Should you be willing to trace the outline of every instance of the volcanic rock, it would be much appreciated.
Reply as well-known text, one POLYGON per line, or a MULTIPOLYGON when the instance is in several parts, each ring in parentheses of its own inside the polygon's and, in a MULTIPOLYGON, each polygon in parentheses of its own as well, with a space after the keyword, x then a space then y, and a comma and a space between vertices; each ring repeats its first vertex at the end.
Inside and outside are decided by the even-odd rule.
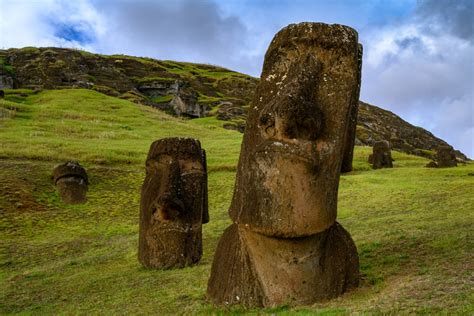
POLYGON ((266 54, 260 82, 253 102, 249 110, 241 151, 233 199, 229 212, 234 224, 226 230, 218 245, 208 285, 208 296, 214 304, 223 305, 241 303, 248 306, 273 306, 287 302, 298 304, 310 304, 323 299, 333 298, 358 285, 358 254, 350 235, 336 222, 338 184, 349 125, 350 113, 357 95, 360 72, 357 33, 347 26, 316 23, 302 23, 284 28, 274 38, 266 54))
POLYGON ((150 148, 146 163, 146 174, 141 193, 138 261, 147 268, 180 268, 195 264, 199 261, 202 255, 202 224, 209 221, 207 193, 207 175, 205 151, 201 149, 199 141, 189 138, 165 138, 153 142, 150 148))
POLYGON ((373 147, 373 154, 369 157, 369 161, 372 165, 373 169, 388 168, 393 168, 393 164, 391 154, 390 145, 388 141, 376 141, 373 147))
POLYGON ((53 171, 53 180, 59 192, 61 198, 64 203, 71 204, 81 204, 87 202, 86 194, 88 190, 88 177, 84 168, 76 161, 69 161, 56 167, 53 171))

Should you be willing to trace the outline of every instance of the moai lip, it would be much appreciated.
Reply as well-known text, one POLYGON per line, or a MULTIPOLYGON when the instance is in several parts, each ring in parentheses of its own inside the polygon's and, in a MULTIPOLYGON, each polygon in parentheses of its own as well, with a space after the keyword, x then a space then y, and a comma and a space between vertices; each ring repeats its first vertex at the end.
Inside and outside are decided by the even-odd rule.
POLYGON ((164 138, 156 141, 151 145, 146 162, 146 174, 141 193, 139 245, 139 260, 145 267, 154 268, 178 268, 196 264, 200 260, 202 253, 202 224, 209 222, 207 192, 207 172, 205 151, 201 149, 200 141, 189 138, 164 138))
POLYGON ((86 195, 88 190, 88 177, 85 169, 77 162, 73 161, 69 161, 56 167, 53 171, 53 180, 57 188, 62 201, 68 204, 81 204, 87 201, 86 195))
POLYGON ((359 52, 357 32, 347 26, 316 23, 302 23, 284 28, 274 38, 266 54, 260 82, 248 116, 240 157, 233 200, 229 213, 234 222, 245 225, 257 232, 270 236, 293 237, 306 236, 320 232, 334 224, 336 217, 338 185, 345 143, 351 112, 359 87, 359 52))
POLYGON ((457 166, 457 163, 455 153, 453 147, 452 147, 448 145, 441 145, 437 147, 436 160, 438 167, 453 167, 457 166))
POLYGON ((220 305, 242 304, 250 307, 268 307, 283 304, 308 304, 335 297, 358 285, 359 279, 357 249, 349 234, 336 221, 338 184, 353 107, 359 87, 359 53, 356 32, 349 27, 316 23, 302 23, 284 28, 274 38, 266 54, 262 76, 248 117, 242 146, 233 198, 229 213, 234 222, 224 233, 217 246, 206 295, 213 304, 220 305))
POLYGON ((391 151, 389 142, 384 140, 385 141, 378 141, 374 143, 373 150, 373 154, 369 158, 369 162, 373 163, 372 164, 373 169, 388 168, 393 168, 393 164, 391 155, 391 151))

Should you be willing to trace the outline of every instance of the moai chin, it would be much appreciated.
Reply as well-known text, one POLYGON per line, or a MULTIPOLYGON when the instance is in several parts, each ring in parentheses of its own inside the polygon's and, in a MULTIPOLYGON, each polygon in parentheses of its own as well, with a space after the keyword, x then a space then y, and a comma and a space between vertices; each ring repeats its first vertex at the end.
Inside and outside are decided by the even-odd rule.
POLYGON ((455 153, 453 147, 452 147, 448 145, 441 145, 437 147, 436 160, 438 167, 453 167, 457 166, 457 163, 455 153))
POLYGON ((53 171, 53 180, 57 188, 62 201, 68 204, 81 204, 87 202, 86 194, 88 190, 88 177, 85 169, 77 162, 73 161, 69 161, 61 165, 58 165, 53 171))
POLYGON ((171 268, 179 268, 195 264, 200 260, 202 253, 202 224, 209 222, 207 192, 207 172, 205 151, 201 149, 200 141, 190 138, 165 138, 153 142, 150 148, 146 163, 146 174, 141 193, 139 244, 139 260, 145 267, 166 269, 171 268))
POLYGON ((382 141, 378 141, 374 143, 373 148, 373 154, 369 157, 369 161, 372 165, 373 169, 388 168, 393 168, 393 164, 391 155, 390 142, 383 140, 382 141))
POLYGON ((216 305, 241 304, 249 306, 273 306, 284 303, 307 304, 337 296, 358 284, 358 253, 349 234, 336 221, 338 184, 351 111, 359 86, 359 52, 356 31, 346 26, 317 23, 291 24, 276 34, 267 51, 260 82, 248 116, 242 145, 233 198, 229 212, 234 223, 224 233, 217 247, 207 291, 208 298, 216 305))

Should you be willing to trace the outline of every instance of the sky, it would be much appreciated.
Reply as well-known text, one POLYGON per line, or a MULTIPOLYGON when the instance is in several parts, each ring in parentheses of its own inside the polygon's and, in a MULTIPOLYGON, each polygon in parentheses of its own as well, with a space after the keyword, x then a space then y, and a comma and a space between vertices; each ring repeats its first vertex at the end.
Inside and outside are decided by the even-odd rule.
POLYGON ((355 28, 364 47, 362 75, 361 100, 391 111, 413 124, 425 128, 474 159, 474 109, 473 101, 474 79, 474 44, 473 27, 474 19, 473 0, 239 0, 74 0, 0 0, 0 48, 39 47, 51 46, 77 48, 103 54, 125 54, 171 60, 197 62, 218 65, 254 76, 259 78, 265 52, 275 33, 288 24, 308 21, 345 24, 355 28))

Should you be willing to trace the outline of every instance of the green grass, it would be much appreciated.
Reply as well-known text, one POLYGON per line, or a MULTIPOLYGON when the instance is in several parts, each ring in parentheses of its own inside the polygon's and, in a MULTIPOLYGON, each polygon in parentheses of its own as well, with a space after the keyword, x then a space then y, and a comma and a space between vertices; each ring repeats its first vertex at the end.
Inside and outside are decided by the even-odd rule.
MULTIPOLYGON (((362 277, 360 288, 334 300, 303 307, 281 306, 273 309, 247 310, 237 306, 229 309, 216 309, 205 301, 205 289, 218 239, 230 222, 227 212, 233 190, 236 166, 242 137, 240 133, 224 130, 221 122, 212 117, 194 120, 183 120, 166 115, 154 109, 86 90, 60 90, 37 93, 24 92, 21 100, 0 100, 0 109, 16 109, 13 117, 0 119, 0 314, 214 314, 233 313, 293 315, 404 314, 473 314, 472 273, 474 269, 472 228, 474 221, 474 164, 444 169, 424 169, 427 159, 393 152, 395 169, 372 170, 366 161, 371 148, 355 147, 355 171, 341 177, 339 195, 338 219, 353 236, 359 251, 362 277), (204 226, 204 255, 199 265, 179 270, 155 271, 142 268, 137 261, 139 194, 144 175, 144 162, 150 143, 159 138, 176 135, 197 137, 207 151, 209 167, 209 202, 211 221, 204 226), (69 159, 79 160, 87 169, 90 179, 88 202, 83 205, 66 205, 61 202, 49 176, 55 165, 69 159)), ((6 95, 20 95, 8 90, 6 95)))
POLYGON ((152 98, 152 101, 156 103, 166 103, 170 102, 173 98, 173 95, 164 95, 166 96, 161 96, 152 98))
POLYGON ((0 56, 0 68, 4 68, 2 69, 8 74, 13 75, 14 73, 14 71, 13 66, 7 63, 6 62, 4 58, 0 56))

